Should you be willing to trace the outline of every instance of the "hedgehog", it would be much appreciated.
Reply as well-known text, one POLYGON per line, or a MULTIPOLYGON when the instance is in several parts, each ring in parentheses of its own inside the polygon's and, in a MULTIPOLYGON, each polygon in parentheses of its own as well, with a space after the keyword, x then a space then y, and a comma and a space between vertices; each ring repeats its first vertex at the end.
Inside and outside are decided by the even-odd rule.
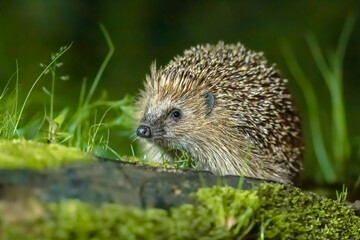
POLYGON ((215 45, 208 44, 196 46, 184 51, 183 56, 177 56, 164 67, 157 68, 155 61, 151 66, 150 75, 147 75, 143 90, 141 90, 137 101, 138 123, 136 133, 141 140, 143 148, 153 161, 165 161, 174 162, 180 150, 186 153, 195 161, 196 167, 202 170, 206 170, 218 175, 237 175, 281 182, 287 184, 294 184, 299 175, 302 163, 303 148, 300 120, 295 109, 292 97, 286 86, 287 80, 282 77, 274 65, 269 65, 261 52, 255 52, 247 49, 241 44, 226 44, 219 42, 215 45))

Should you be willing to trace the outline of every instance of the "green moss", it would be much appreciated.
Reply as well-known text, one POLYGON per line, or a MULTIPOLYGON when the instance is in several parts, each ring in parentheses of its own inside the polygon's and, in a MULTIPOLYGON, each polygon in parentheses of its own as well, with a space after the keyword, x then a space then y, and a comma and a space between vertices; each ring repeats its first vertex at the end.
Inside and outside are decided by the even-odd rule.
POLYGON ((238 190, 228 187, 203 188, 194 194, 194 204, 185 204, 177 208, 173 208, 168 211, 160 209, 148 209, 144 210, 133 207, 127 207, 109 203, 105 203, 100 206, 95 206, 76 200, 67 200, 62 202, 36 206, 31 202, 35 217, 19 220, 7 216, 13 212, 5 203, 0 203, 0 213, 2 217, 0 228, 0 239, 56 239, 60 240, 77 239, 197 239, 240 239, 244 237, 248 239, 360 239, 360 218, 354 215, 354 211, 344 203, 328 199, 315 194, 304 192, 296 188, 273 184, 268 184, 257 187, 250 191, 238 190))
POLYGON ((122 161, 134 164, 135 165, 145 166, 154 167, 171 168, 175 168, 175 166, 170 164, 171 163, 165 162, 159 162, 144 160, 140 158, 133 156, 122 156, 121 159, 122 161))
POLYGON ((197 200, 194 204, 186 204, 168 211, 160 209, 152 209, 142 210, 137 208, 105 203, 100 206, 96 207, 78 200, 67 200, 60 203, 51 203, 46 206, 46 211, 36 211, 43 214, 35 214, 34 218, 25 222, 20 222, 8 217, 12 212, 6 213, 10 208, 4 205, 0 205, 0 213, 3 217, 0 234, 1 239, 61 239, 65 240, 72 239, 169 239, 227 239, 246 233, 254 221, 255 211, 260 205, 256 192, 238 191, 229 187, 215 187, 201 190, 194 195, 197 200), (8 219, 12 219, 9 224, 8 219))
POLYGON ((346 203, 329 199, 314 193, 306 192, 294 187, 288 187, 281 185, 262 185, 256 188, 261 202, 261 207, 257 214, 257 219, 261 221, 261 231, 267 239, 290 239, 296 237, 296 239, 360 239, 360 218, 356 216, 353 210, 346 203))
POLYGON ((33 141, 23 140, 18 139, 16 140, 0 140, 0 168, 14 169, 17 168, 28 168, 40 170, 44 169, 57 167, 62 166, 69 163, 77 161, 90 161, 94 158, 89 155, 80 151, 79 149, 75 148, 66 147, 62 145, 56 144, 47 144, 33 141))
POLYGON ((163 162, 146 160, 133 156, 123 156, 120 158, 124 161, 143 166, 159 167, 166 168, 174 168, 183 170, 184 169, 196 169, 196 165, 195 162, 187 152, 179 148, 172 148, 167 151, 171 151, 174 156, 174 160, 173 162, 169 162, 162 158, 163 162))

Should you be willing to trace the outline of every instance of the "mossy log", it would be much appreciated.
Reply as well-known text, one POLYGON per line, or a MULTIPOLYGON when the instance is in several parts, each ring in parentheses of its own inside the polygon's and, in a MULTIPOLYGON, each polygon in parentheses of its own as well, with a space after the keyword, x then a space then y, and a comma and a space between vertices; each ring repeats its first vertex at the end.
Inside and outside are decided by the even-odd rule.
POLYGON ((228 185, 236 188, 241 184, 241 189, 249 189, 258 184, 265 181, 245 177, 243 178, 236 176, 216 176, 208 172, 186 171, 167 168, 162 168, 125 163, 120 161, 101 160, 93 163, 87 163, 75 164, 61 168, 44 171, 39 171, 27 169, 22 169, 8 170, 0 169, 0 199, 23 200, 32 197, 51 202, 75 198, 85 202, 99 204, 106 202, 116 203, 128 206, 132 206, 144 208, 152 208, 152 207, 165 209, 191 202, 190 193, 195 192, 200 188, 205 187, 210 187, 216 185, 228 185))
POLYGON ((273 183, 265 183, 261 180, 234 176, 219 177, 207 172, 178 170, 165 165, 150 165, 137 159, 125 158, 128 162, 96 159, 73 148, 68 148, 55 144, 46 144, 22 140, 0 141, 0 239, 26 240, 115 239, 276 239, 360 239, 360 219, 349 205, 344 202, 346 194, 334 200, 290 186, 273 183))

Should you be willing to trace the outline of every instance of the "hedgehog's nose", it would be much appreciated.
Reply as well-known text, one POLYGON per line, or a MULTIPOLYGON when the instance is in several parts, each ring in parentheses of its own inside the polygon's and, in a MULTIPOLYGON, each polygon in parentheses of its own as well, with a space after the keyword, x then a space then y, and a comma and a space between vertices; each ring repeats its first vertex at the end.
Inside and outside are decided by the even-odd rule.
POLYGON ((136 132, 137 136, 144 138, 148 138, 151 137, 151 131, 149 126, 144 125, 140 125, 137 130, 136 132))

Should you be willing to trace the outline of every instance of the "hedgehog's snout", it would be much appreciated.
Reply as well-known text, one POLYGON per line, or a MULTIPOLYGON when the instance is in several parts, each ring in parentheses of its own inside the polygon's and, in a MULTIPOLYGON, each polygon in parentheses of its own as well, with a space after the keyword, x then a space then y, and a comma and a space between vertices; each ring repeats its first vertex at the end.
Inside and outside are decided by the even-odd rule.
POLYGON ((136 132, 137 136, 144 138, 150 138, 151 136, 151 128, 149 126, 145 125, 141 125, 136 129, 138 130, 136 132))

